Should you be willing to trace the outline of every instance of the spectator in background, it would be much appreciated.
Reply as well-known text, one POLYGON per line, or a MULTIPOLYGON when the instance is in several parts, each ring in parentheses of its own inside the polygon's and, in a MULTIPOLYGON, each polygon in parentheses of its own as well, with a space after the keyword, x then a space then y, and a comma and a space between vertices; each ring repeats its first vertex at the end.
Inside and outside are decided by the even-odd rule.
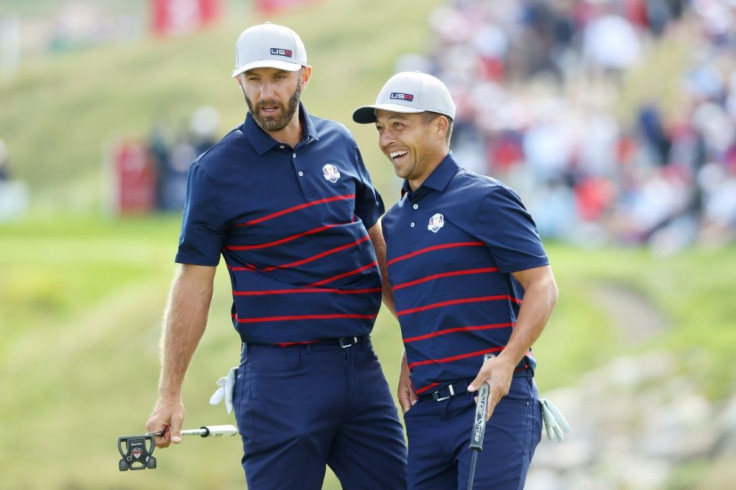
POLYGON ((637 116, 637 133, 641 135, 641 142, 643 149, 651 153, 651 160, 658 165, 665 165, 669 162, 669 158, 671 142, 663 121, 661 111, 654 102, 646 102, 639 108, 637 116))
POLYGON ((186 197, 187 176, 191 163, 196 159, 198 155, 192 142, 186 133, 178 138, 172 146, 168 160, 168 164, 165 168, 162 177, 163 181, 161 185, 162 193, 161 201, 163 211, 179 211, 184 208, 186 197))
POLYGON ((0 138, 0 223, 15 220, 22 218, 28 209, 29 201, 29 194, 28 189, 25 183, 11 178, 9 166, 9 152, 6 143, 0 138))
POLYGON ((217 136, 219 125, 219 115, 216 109, 211 106, 203 106, 196 109, 191 116, 189 125, 190 133, 190 142, 193 147, 196 154, 199 155, 203 153, 216 143, 218 139, 217 136))
POLYGON ((149 134, 148 145, 156 170, 156 181, 157 209, 164 212, 173 211, 182 211, 185 201, 187 175, 190 165, 196 158, 216 143, 219 125, 219 115, 215 108, 210 106, 202 106, 194 111, 190 117, 187 126, 177 137, 166 122, 158 119, 153 125, 149 134))
POLYGON ((9 159, 7 146, 5 142, 0 138, 0 182, 6 181, 10 180, 9 159))
POLYGON ((634 66, 640 59, 642 54, 639 36, 629 20, 615 12, 614 8, 606 1, 602 1, 599 6, 600 10, 584 29, 582 35, 582 53, 584 61, 593 72, 608 76, 617 81, 621 79, 624 72, 634 66))
POLYGON ((162 211, 167 210, 167 204, 164 195, 164 191, 167 172, 170 164, 171 152, 174 136, 168 124, 162 120, 157 120, 153 124, 149 133, 147 143, 156 173, 156 182, 155 186, 157 210, 162 211))

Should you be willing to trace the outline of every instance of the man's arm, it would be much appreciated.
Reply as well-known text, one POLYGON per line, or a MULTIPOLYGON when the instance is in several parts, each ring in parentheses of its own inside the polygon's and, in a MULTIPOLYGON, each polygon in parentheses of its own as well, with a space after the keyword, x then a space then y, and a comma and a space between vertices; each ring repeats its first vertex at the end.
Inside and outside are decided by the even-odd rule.
POLYGON ((396 313, 394 299, 392 291, 392 287, 388 278, 386 262, 386 245, 382 230, 380 218, 368 231, 368 233, 374 248, 382 278, 382 299, 385 306, 387 307, 394 317, 396 317, 396 313))
POLYGON ((157 447, 168 447, 172 442, 178 444, 181 440, 181 429, 185 411, 182 401, 181 392, 187 369, 206 327, 212 296, 216 267, 189 265, 180 266, 172 285, 166 308, 160 346, 161 368, 158 390, 158 398, 153 411, 146 424, 147 430, 151 432, 165 431, 164 436, 155 439, 157 447))
MULTIPOLYGON (((383 296, 383 303, 387 308, 398 321, 392 289, 388 276, 386 264, 386 245, 382 230, 380 219, 368 232, 376 252, 378 262, 381 272, 383 282, 382 286, 383 296)), ((401 408, 404 414, 408 411, 418 398, 413 389, 410 379, 410 373, 406 358, 406 352, 403 350, 400 365, 400 373, 397 391, 397 397, 401 408)))
POLYGON ((488 381, 491 386, 489 398, 487 419, 489 419, 496 405, 502 397, 508 394, 514 370, 523 357, 529 350, 541 334, 549 318, 558 298, 558 291, 555 279, 550 266, 544 266, 517 272, 512 274, 525 290, 523 301, 519 314, 508 343, 502 352, 496 357, 485 362, 476 377, 468 388, 469 391, 476 391, 484 381, 488 381))

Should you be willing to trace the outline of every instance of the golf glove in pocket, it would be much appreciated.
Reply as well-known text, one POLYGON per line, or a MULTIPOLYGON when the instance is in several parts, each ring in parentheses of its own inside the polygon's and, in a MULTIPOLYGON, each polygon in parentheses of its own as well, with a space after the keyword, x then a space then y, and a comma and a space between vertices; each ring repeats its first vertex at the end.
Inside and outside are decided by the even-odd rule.
POLYGON ((540 402, 542 409, 543 423, 548 439, 556 439, 560 442, 564 441, 565 434, 569 432, 570 428, 568 423, 560 411, 552 402, 545 398, 541 398, 540 402))
POLYGON ((237 367, 233 367, 228 371, 227 376, 219 378, 216 383, 219 387, 212 395, 209 401, 210 405, 218 405, 224 398, 227 414, 232 413, 233 409, 233 389, 234 389, 237 367))

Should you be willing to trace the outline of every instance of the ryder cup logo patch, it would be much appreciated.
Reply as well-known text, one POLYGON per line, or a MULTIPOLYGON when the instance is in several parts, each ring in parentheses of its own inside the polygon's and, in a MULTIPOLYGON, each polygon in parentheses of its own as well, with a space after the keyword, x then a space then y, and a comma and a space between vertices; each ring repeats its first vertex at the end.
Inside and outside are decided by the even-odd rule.
POLYGON ((444 216, 439 213, 435 213, 430 219, 428 225, 428 230, 434 232, 432 233, 437 233, 444 225, 444 216))
POLYGON ((337 182, 337 180, 341 177, 340 173, 338 169, 335 165, 331 164, 325 164, 322 168, 324 178, 329 181, 333 183, 337 182))
POLYGON ((290 58, 294 57, 293 56, 293 51, 288 49, 278 48, 270 48, 270 53, 271 55, 282 56, 290 58))
POLYGON ((390 94, 390 99, 397 100, 401 100, 405 101, 412 102, 414 98, 415 97, 411 94, 397 92, 393 92, 391 93, 390 94))

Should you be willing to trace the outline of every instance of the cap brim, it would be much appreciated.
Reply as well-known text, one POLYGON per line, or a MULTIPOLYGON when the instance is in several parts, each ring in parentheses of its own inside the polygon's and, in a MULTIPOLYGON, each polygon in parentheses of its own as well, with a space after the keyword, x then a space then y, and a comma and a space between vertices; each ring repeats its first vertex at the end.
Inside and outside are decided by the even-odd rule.
POLYGON ((425 109, 413 108, 398 104, 374 104, 376 105, 362 106, 355 110, 353 114, 353 119, 356 123, 365 124, 376 122, 376 110, 382 110, 401 113, 418 113, 425 112, 425 109))
POLYGON ((301 64, 277 60, 257 60, 239 67, 232 71, 232 76, 233 78, 247 71, 258 68, 271 68, 288 71, 297 71, 303 67, 301 64))

